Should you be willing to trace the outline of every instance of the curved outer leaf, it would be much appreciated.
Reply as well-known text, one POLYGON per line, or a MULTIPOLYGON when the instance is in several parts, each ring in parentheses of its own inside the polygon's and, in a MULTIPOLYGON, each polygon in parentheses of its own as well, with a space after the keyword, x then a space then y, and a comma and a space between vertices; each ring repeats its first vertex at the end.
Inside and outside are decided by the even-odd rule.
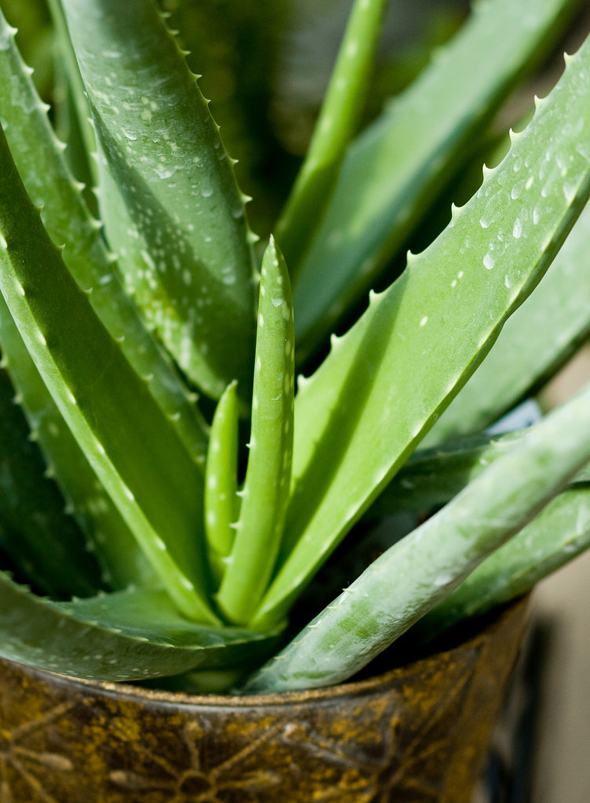
POLYGON ((425 643, 467 617, 483 615, 497 606, 529 592, 537 583, 563 566, 590 547, 590 488, 569 488, 553 501, 523 530, 479 565, 454 592, 417 623, 408 634, 408 639, 413 643, 425 643))
POLYGON ((268 635, 229 628, 202 627, 188 622, 178 614, 164 591, 129 591, 71 603, 57 604, 33 595, 25 587, 15 584, 5 573, 0 573, 0 655, 11 660, 72 677, 108 681, 140 680, 185 672, 195 668, 232 667, 236 665, 251 666, 264 660, 276 646, 276 633, 268 635))
POLYGON ((44 476, 45 464, 37 446, 29 437, 30 432, 23 414, 14 400, 14 391, 6 372, 0 372, 0 544, 30 581, 53 597, 67 598, 73 594, 81 597, 96 594, 100 587, 100 571, 96 561, 86 548, 84 536, 71 516, 64 511, 64 501, 55 484, 44 476))
POLYGON ((307 354, 319 340, 333 331, 335 321, 363 296, 392 255, 402 247, 421 220, 438 189, 469 153, 469 144, 499 106, 528 63, 561 31, 575 5, 567 0, 495 0, 475 5, 473 15, 449 46, 445 48, 419 78, 349 149, 327 214, 302 267, 294 291, 298 353, 307 354))
POLYGON ((296 275, 298 267, 321 222, 333 191, 348 144, 353 135, 363 108, 387 0, 355 0, 334 70, 306 157, 276 228, 276 238, 285 256, 292 277, 296 275))
POLYGON ((512 149, 498 168, 487 172, 481 189, 462 209, 454 209, 452 223, 423 254, 411 257, 405 273, 384 294, 373 295, 369 309, 346 335, 335 342, 329 356, 311 380, 300 385, 295 412, 296 441, 294 455, 292 496, 287 521, 283 564, 255 619, 257 625, 280 618, 300 588, 400 467, 414 447, 487 353, 504 323, 542 277, 565 238, 590 193, 590 152, 587 140, 590 123, 589 42, 570 60, 563 78, 547 99, 539 102, 536 117, 525 131, 513 137, 512 149), (511 197, 513 187, 524 180, 522 195, 511 197))
MULTIPOLYGON (((542 283, 508 322, 486 359, 425 438, 421 446, 427 447, 488 426, 556 372, 590 334, 590 205, 583 211, 542 283)), ((537 207, 532 214, 541 214, 537 207)))
MULTIPOLYGON (((131 584, 142 586, 153 584, 156 577, 137 544, 126 523, 101 484, 86 457, 69 429, 30 356, 1 293, 0 296, 0 342, 2 350, 2 360, 17 390, 16 400, 20 403, 28 420, 32 435, 44 448, 46 460, 51 455, 47 472, 56 479, 66 500, 68 511, 75 515, 100 563, 103 571, 102 581, 114 589, 124 588, 131 584)), ((9 271, 6 252, 0 248, 0 270, 9 271)))
POLYGON ((64 9, 92 110, 99 144, 120 199, 102 193, 101 206, 110 243, 120 254, 120 264, 139 304, 185 372, 207 393, 217 398, 231 380, 238 379, 245 399, 250 392, 254 345, 254 266, 242 195, 205 100, 152 0, 63 0, 64 9), (129 219, 121 218, 121 198, 129 219))
POLYGON ((125 519, 146 556, 179 607, 188 616, 217 624, 206 598, 207 588, 202 531, 202 475, 181 443, 168 418, 158 408, 142 380, 127 363, 118 345, 95 315, 86 293, 77 286, 43 227, 39 214, 26 194, 2 133, 0 139, 0 230, 5 239, 5 270, 0 273, 0 288, 30 354, 68 424, 104 486, 125 519))
POLYGON ((443 509, 383 554, 326 609, 315 618, 283 652, 257 674, 248 685, 248 690, 281 691, 335 684, 349 678, 455 590, 482 561, 526 525, 539 511, 590 458, 590 437, 579 437, 590 430, 590 385, 585 391, 531 429, 521 444, 500 458, 443 509))
POLYGON ((0 13, 0 35, 7 40, 7 47, 0 50, 0 86, 10 86, 10 96, 2 96, 0 112, 10 148, 28 193, 36 204, 43 207, 42 219, 49 234, 56 245, 68 244, 62 255, 71 273, 83 289, 92 288, 91 303, 98 316, 114 337, 120 339, 123 353, 140 376, 149 377, 149 388, 157 403, 170 418, 190 453, 199 464, 203 465, 207 446, 207 427, 195 408, 194 399, 172 366, 170 360, 145 327, 134 304, 123 287, 112 258, 105 247, 99 223, 91 217, 82 199, 80 186, 74 181, 64 158, 63 146, 54 135, 46 115, 47 107, 42 104, 30 79, 30 71, 22 62, 14 42, 14 34, 0 13))
POLYGON ((279 549, 286 514, 291 474, 293 446, 294 348, 293 311, 288 271, 282 255, 271 237, 262 262, 258 324, 249 457, 235 539, 217 598, 220 608, 230 621, 242 624, 248 622, 267 587, 279 549))
MULTIPOLYGON (((81 526, 101 563, 104 582, 115 588, 124 588, 131 583, 141 586, 152 583, 155 577, 125 522, 100 483, 54 402, 28 352, 3 298, 0 295, 0 340, 4 362, 18 393, 18 398, 28 419, 33 435, 43 449, 49 472, 55 476, 70 509, 81 526)), ((79 200, 79 191, 63 166, 61 147, 48 126, 46 112, 29 80, 29 71, 22 62, 14 43, 14 30, 9 27, 0 12, 0 40, 5 44, 0 50, 0 85, 11 86, 10 98, 3 98, 2 115, 30 188, 39 202, 44 198, 50 202, 49 216, 54 236, 59 240, 74 240, 68 258, 74 258, 78 266, 93 262, 96 255, 104 254, 99 235, 92 221, 85 216, 79 200), (76 235, 87 232, 88 253, 79 253, 76 235)), ((0 249, 0 265, 5 268, 6 253, 0 249)), ((119 313, 121 305, 112 298, 113 309, 119 313)))

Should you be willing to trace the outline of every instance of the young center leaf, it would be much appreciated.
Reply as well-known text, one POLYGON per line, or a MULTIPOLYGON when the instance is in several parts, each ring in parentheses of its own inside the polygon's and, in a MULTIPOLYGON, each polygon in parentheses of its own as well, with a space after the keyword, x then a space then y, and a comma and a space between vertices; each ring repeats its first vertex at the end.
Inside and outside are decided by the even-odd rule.
POLYGON ((238 418, 237 383, 233 382, 228 387, 217 404, 211 428, 205 478, 205 525, 209 558, 216 581, 220 582, 225 572, 226 561, 230 554, 235 538, 235 527, 239 511, 238 480, 238 418))
POLYGON ((241 504, 234 543, 217 597, 220 608, 230 621, 243 624, 249 621, 265 590, 276 560, 283 531, 290 485, 293 445, 294 350, 293 314, 288 271, 282 255, 272 238, 262 261, 251 428, 248 464, 244 486, 240 494, 241 504))

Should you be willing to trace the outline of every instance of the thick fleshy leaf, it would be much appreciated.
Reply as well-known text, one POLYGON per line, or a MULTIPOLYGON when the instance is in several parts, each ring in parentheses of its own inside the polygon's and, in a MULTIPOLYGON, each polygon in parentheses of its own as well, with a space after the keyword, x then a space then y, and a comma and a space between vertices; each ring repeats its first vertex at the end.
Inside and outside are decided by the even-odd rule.
POLYGON ((97 212, 97 200, 94 194, 98 176, 95 158, 96 150, 96 140, 90 117, 90 111, 82 80, 67 28, 67 24, 60 0, 46 0, 53 26, 55 58, 56 84, 53 101, 54 109, 54 124, 58 137, 67 144, 66 156, 74 174, 81 181, 86 182, 84 197, 93 212, 97 212))
POLYGON ((371 506, 366 515, 375 518, 403 509, 421 511, 427 511, 438 505, 445 504, 493 462, 521 441, 526 432, 517 430, 500 436, 482 434, 450 442, 438 447, 416 451, 371 506))
MULTIPOLYGON (((122 589, 131 584, 141 587, 153 584, 156 577, 123 518, 97 477, 87 458, 71 432, 32 359, 2 295, 0 295, 0 343, 2 350, 2 361, 17 391, 16 398, 27 418, 32 436, 43 448, 48 475, 56 480, 66 501, 67 509, 76 519, 101 564, 103 584, 115 589, 122 589)), ((10 270, 6 253, 0 248, 0 270, 10 270)))
MULTIPOLYGON (((366 517, 374 519, 403 510, 426 511, 448 502, 492 463, 519 443, 526 437, 527 429, 499 435, 483 434, 464 438, 429 449, 422 449, 415 452, 366 513, 366 517)), ((572 483, 579 485, 590 481, 590 466, 586 466, 573 477, 572 483)))
POLYGON ((230 384, 222 396, 216 408, 211 428, 205 478, 205 525, 209 558, 217 582, 221 581, 225 571, 225 561, 230 555, 235 536, 235 526, 239 511, 238 482, 238 419, 237 388, 235 382, 230 384))
MULTIPOLYGON (((590 389, 589 385, 585 391, 531 429, 519 445, 501 457, 449 504, 383 554, 329 606, 321 613, 274 659, 259 672, 247 686, 250 691, 282 691, 336 684, 348 678, 365 665, 453 592, 477 566, 523 528, 561 489, 590 458, 590 437, 579 437, 590 430, 590 389)), ((540 556, 530 552, 525 539, 523 552, 531 561, 540 556)), ((582 518, 583 526, 588 524, 588 512, 582 518)))
POLYGON ((299 357, 304 357, 334 329, 335 322, 360 301, 391 258, 407 242, 445 182, 469 155, 469 148, 530 62, 536 60, 562 29, 577 4, 563 0, 494 0, 475 4, 472 18, 403 95, 394 100, 390 108, 358 138, 349 150, 326 216, 303 265, 293 292, 299 357))
POLYGON ((1 114, 9 146, 28 193, 36 204, 42 207, 42 220, 55 245, 66 245, 63 258, 74 278, 83 289, 93 288, 90 300, 96 313, 113 336, 121 341, 121 348, 128 361, 141 376, 149 378, 148 387, 155 400, 174 425, 193 459, 203 465, 207 444, 207 427, 195 408, 194 399, 172 366, 170 360, 145 327, 133 302, 124 290, 112 257, 105 247, 100 224, 92 218, 83 202, 80 185, 74 181, 64 158, 63 145, 56 138, 47 119, 46 107, 39 99, 30 78, 30 70, 23 64, 14 42, 14 34, 0 14, 0 33, 7 41, 7 47, 0 50, 0 86, 10 86, 10 96, 2 97, 1 114))
POLYGON ((14 401, 15 392, 5 371, 0 373, 0 545, 29 580, 46 593, 59 598, 67 598, 71 595, 88 596, 95 594, 101 586, 99 565, 87 548, 84 536, 73 518, 64 511, 65 503, 54 482, 45 476, 45 464, 37 446, 30 438, 30 432, 22 411, 14 401))
POLYGON ((69 603, 55 603, 32 594, 25 587, 15 584, 5 573, 0 573, 0 655, 11 660, 73 677, 109 681, 143 680, 147 678, 178 674, 196 668, 218 668, 254 665, 264 660, 276 645, 276 634, 267 635, 229 628, 204 627, 189 622, 178 614, 173 604, 163 591, 127 591, 69 603))
POLYGON ((234 543, 217 597, 220 608, 230 621, 244 624, 249 621, 266 588, 275 564, 283 531, 290 484, 293 446, 294 352, 294 336, 291 291, 287 267, 280 251, 272 239, 262 261, 251 429, 248 463, 234 543))
POLYGON ((284 210, 276 226, 276 236, 293 277, 321 222, 333 191, 344 156, 363 109, 387 0, 355 0, 337 60, 308 151, 284 210))
MULTIPOLYGON (((590 334, 590 205, 580 216, 542 283, 507 323, 489 354, 476 372, 425 438, 422 446, 427 447, 486 427, 521 400, 527 394, 533 393, 557 371, 590 334)), ((541 206, 532 209, 532 216, 541 215, 541 206)), ((517 193, 523 189, 516 185, 513 192, 517 193)))
POLYGON ((498 168, 487 172, 481 189, 462 209, 454 208, 452 222, 424 253, 411 256, 406 272, 384 293, 372 297, 369 309, 344 337, 334 341, 331 353, 310 380, 300 383, 295 412, 296 439, 293 468, 293 485, 281 566, 255 620, 262 623, 280 617, 306 581, 401 466, 416 445, 488 352, 509 315, 519 306, 542 277, 574 223, 590 193, 590 155, 586 133, 590 125, 590 86, 586 78, 590 60, 589 42, 568 60, 566 72, 549 97, 539 102, 535 118, 524 132, 513 136, 512 149, 498 168), (513 194, 515 184, 523 190, 513 194))
POLYGON ((28 350, 62 414, 104 486, 128 524, 142 550, 180 608, 191 617, 217 623, 206 598, 208 581, 205 572, 202 514, 202 474, 183 446, 170 422, 147 391, 146 382, 136 374, 122 354, 119 345, 95 315, 86 292, 80 289, 66 268, 59 250, 50 240, 18 174, 3 133, 0 137, 0 228, 4 270, 0 274, 0 288, 28 350))
POLYGON ((92 110, 103 166, 100 203, 109 242, 119 255, 120 266, 141 308, 187 375, 211 396, 219 397, 230 381, 237 378, 245 400, 251 387, 255 329, 254 306, 254 266, 242 195, 208 107, 172 35, 167 30, 153 0, 63 0, 63 5, 92 110))
POLYGON ((472 572, 455 591, 415 625, 407 635, 412 644, 425 643, 466 618, 485 614, 495 607, 527 593, 540 581, 563 566, 590 547, 590 490, 587 486, 567 489, 554 500, 526 527, 511 540, 491 555, 472 572))

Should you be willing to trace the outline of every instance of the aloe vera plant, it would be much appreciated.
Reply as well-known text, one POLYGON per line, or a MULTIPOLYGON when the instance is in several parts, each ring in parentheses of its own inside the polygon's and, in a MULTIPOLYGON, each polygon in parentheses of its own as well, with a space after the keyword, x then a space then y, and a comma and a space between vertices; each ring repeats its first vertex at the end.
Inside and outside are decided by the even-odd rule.
POLYGON ((1 491, 0 655, 79 678, 127 681, 179 676, 188 689, 217 671, 215 685, 257 691, 307 688, 344 681, 401 636, 400 646, 427 641, 458 622, 516 597, 590 545, 590 504, 588 492, 590 389, 525 430, 486 436, 485 428, 548 380, 590 332, 588 264, 590 173, 590 41, 566 59, 566 71, 523 130, 510 134, 510 151, 496 168, 483 170, 482 184, 421 253, 408 252, 404 271, 391 270, 417 233, 433 227, 445 194, 473 165, 478 148, 515 86, 536 67, 576 9, 575 0, 495 0, 477 4, 463 27, 416 81, 359 135, 358 130, 386 3, 382 0, 355 0, 311 146, 268 243, 259 242, 248 226, 247 197, 237 184, 235 166, 165 13, 151 0, 50 0, 63 89, 71 121, 60 141, 57 113, 40 100, 9 23, 0 13, 0 205, 1 491), (289 613, 322 567, 340 578, 341 543, 357 524, 356 551, 371 523, 402 509, 427 519, 357 574, 324 610, 305 609, 306 626, 293 635, 289 613))

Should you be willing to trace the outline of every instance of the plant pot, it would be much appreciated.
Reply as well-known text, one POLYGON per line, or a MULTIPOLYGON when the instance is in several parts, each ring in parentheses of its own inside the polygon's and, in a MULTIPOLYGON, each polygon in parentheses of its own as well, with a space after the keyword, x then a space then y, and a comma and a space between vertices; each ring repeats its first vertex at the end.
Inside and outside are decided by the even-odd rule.
POLYGON ((526 625, 526 603, 520 602, 506 610, 482 632, 457 647, 368 680, 305 693, 243 697, 170 694, 123 685, 77 681, 3 661, 0 668, 1 741, 0 745, 1 803, 251 803, 333 801, 344 803, 422 803, 467 803, 484 765, 489 738, 526 625))

